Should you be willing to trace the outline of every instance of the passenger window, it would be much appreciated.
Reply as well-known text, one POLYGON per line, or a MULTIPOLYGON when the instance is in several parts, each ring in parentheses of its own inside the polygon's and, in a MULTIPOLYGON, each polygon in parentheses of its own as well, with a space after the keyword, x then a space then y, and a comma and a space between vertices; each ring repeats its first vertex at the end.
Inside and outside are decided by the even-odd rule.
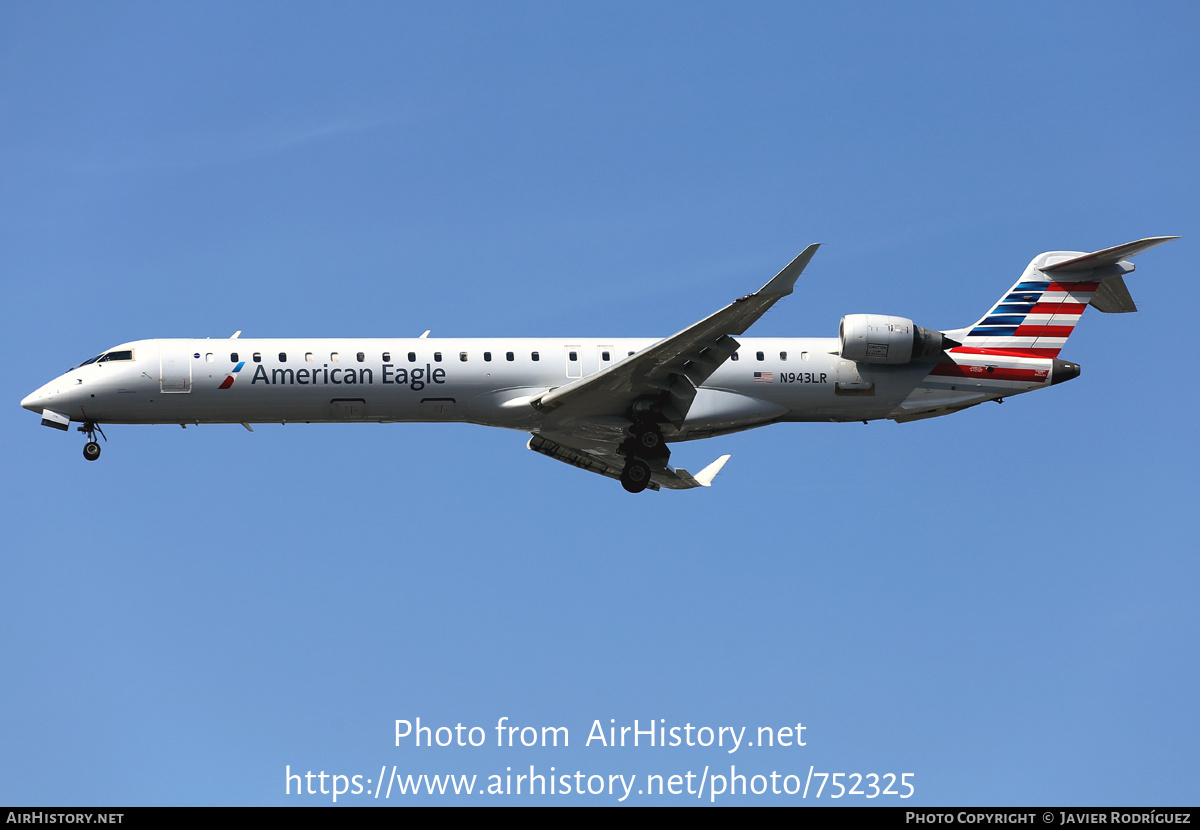
POLYGON ((761 350, 756 353, 756 359, 759 361, 763 361, 765 358, 764 354, 761 350))
POLYGON ((286 353, 282 352, 280 352, 278 356, 279 362, 282 363, 286 363, 287 358, 286 357, 286 353))
POLYGON ((536 362, 540 360, 540 357, 538 352, 535 351, 531 353, 531 359, 536 362))
POLYGON ((382 355, 383 362, 387 363, 391 363, 391 359, 390 352, 385 351, 382 355))
POLYGON ((492 356, 491 352, 483 352, 483 358, 485 362, 489 362, 492 360, 492 356))
POLYGON ((230 361, 234 363, 238 363, 238 353, 231 353, 230 357, 230 361))
POLYGON ((330 358, 331 362, 339 362, 340 358, 339 353, 335 352, 331 352, 330 358))
POLYGON ((735 361, 739 360, 739 354, 735 351, 731 356, 731 361, 735 361))
POLYGON ((361 352, 358 352, 356 356, 357 357, 357 361, 361 363, 365 361, 365 353, 361 352))
POLYGON ((805 351, 802 351, 800 357, 802 361, 806 361, 809 360, 809 352, 805 351))
POLYGON ((468 358, 468 353, 466 352, 461 352, 460 355, 460 361, 463 362, 467 362, 468 358))
POLYGON ((611 360, 610 353, 611 352, 605 351, 603 352, 602 353, 602 360, 607 362, 611 360))
POLYGON ((407 357, 410 363, 416 363, 416 354, 413 352, 409 352, 407 357))
POLYGON ((440 352, 435 352, 434 355, 434 362, 441 362, 442 360, 442 353, 440 352))
POLYGON ((214 353, 206 353, 205 358, 206 362, 210 363, 214 363, 214 353))
POLYGON ((786 361, 787 359, 787 352, 785 351, 781 351, 780 354, 780 360, 782 361, 786 361))
POLYGON ((313 353, 306 353, 305 356, 305 361, 308 362, 313 362, 314 358, 313 353))
POLYGON ((514 361, 515 357, 514 353, 510 351, 506 353, 506 360, 510 362, 514 361))
POLYGON ((257 363, 261 363, 261 353, 254 353, 253 356, 253 361, 257 363))

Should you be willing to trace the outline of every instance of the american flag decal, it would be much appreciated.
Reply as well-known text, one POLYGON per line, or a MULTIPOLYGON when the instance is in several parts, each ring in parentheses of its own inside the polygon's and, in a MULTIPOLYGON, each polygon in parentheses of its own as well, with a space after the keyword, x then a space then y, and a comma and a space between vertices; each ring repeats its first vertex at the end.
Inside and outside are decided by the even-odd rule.
POLYGON ((756 372, 753 373, 753 380, 757 383, 773 383, 774 376, 773 372, 756 372))

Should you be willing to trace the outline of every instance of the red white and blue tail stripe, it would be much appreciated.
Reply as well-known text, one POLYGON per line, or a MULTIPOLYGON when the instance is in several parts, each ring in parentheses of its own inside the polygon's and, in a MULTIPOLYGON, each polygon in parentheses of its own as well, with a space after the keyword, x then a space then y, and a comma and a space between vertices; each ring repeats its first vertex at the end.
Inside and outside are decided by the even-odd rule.
POLYGON ((1017 352, 1026 356, 1057 357, 1098 287, 1097 281, 1061 282, 1036 273, 1041 279, 1022 279, 972 328, 955 351, 961 353, 981 349, 1017 352))
POLYGON ((1153 237, 1092 253, 1050 252, 1036 256, 1019 279, 975 325, 942 333, 959 344, 949 349, 919 385, 888 417, 902 423, 956 412, 987 400, 996 400, 1073 379, 1079 375, 1080 367, 1057 357, 1089 304, 1104 312, 1137 311, 1122 278, 1135 269, 1125 258, 1177 237, 1153 237))
POLYGON ((1089 303, 1104 311, 1136 311, 1124 285, 1123 275, 1134 271, 1133 264, 1123 259, 1177 237, 1154 237, 1092 253, 1072 252, 1050 252, 1041 254, 1032 261, 1016 284, 971 328, 949 334, 963 343, 951 351, 956 354, 1008 354, 1015 356, 1056 358, 1089 303))

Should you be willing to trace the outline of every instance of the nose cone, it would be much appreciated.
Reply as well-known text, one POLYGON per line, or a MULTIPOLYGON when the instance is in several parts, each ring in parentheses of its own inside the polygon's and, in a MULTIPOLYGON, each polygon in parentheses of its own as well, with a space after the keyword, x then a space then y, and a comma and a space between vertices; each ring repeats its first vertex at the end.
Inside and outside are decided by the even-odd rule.
POLYGON ((26 409, 40 414, 49 404, 52 394, 49 383, 24 398, 21 402, 21 406, 26 409))

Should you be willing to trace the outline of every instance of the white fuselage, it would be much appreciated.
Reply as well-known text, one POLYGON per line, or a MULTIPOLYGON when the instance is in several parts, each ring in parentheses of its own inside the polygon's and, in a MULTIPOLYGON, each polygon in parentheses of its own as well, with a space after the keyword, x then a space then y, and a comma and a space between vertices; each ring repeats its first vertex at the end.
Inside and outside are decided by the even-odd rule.
POLYGON ((693 325, 663 339, 608 338, 266 339, 143 340, 120 345, 77 366, 26 397, 21 406, 41 414, 43 425, 66 431, 74 420, 88 437, 84 458, 98 459, 100 424, 170 424, 302 422, 464 422, 528 432, 530 450, 581 469, 619 480, 626 490, 707 488, 730 456, 725 454, 696 473, 669 465, 670 444, 786 421, 922 420, 1077 378, 1081 367, 1057 357, 1087 305, 1112 314, 1137 310, 1123 280, 1135 267, 1124 259, 1175 237, 1153 237, 1094 252, 1047 252, 1035 257, 1015 284, 972 326, 946 331, 927 330, 905 317, 857 313, 840 319, 837 338, 752 338, 743 336, 778 300, 789 295, 820 245, 810 244, 758 291, 741 296, 693 325))
MULTIPOLYGON (((586 428, 589 417, 538 412, 529 401, 539 394, 597 372, 657 342, 652 339, 606 338, 442 338, 390 339, 333 338, 327 339, 172 339, 135 341, 109 349, 106 359, 76 367, 29 395, 21 404, 34 411, 53 410, 77 421, 115 424, 321 422, 466 422, 532 432, 586 428)), ((924 417, 1050 385, 1051 360, 1008 357, 952 356, 956 366, 974 368, 939 377, 930 362, 886 367, 840 359, 838 338, 742 338, 735 359, 726 360, 700 388, 684 423, 668 435, 668 440, 689 440, 781 421, 842 421, 924 417), (1004 366, 1021 367, 1006 374, 1004 366)))

